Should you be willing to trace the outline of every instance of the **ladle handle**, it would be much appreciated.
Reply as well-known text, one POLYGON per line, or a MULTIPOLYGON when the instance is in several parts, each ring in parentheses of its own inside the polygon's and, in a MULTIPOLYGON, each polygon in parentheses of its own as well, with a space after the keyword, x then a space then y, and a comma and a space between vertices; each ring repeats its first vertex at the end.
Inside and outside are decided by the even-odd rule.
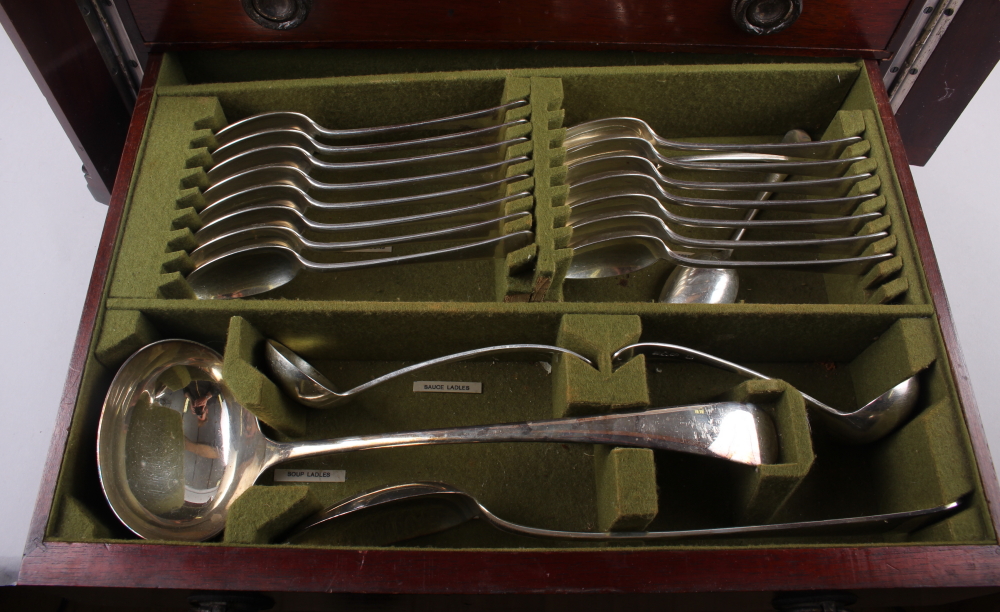
POLYGON ((325 441, 298 443, 273 443, 271 454, 266 463, 271 466, 284 461, 353 451, 417 445, 492 442, 532 442, 587 443, 669 450, 725 458, 735 462, 753 465, 772 463, 779 457, 776 433, 769 417, 753 405, 734 402, 710 403, 623 413, 519 423, 476 426, 342 438, 325 441))

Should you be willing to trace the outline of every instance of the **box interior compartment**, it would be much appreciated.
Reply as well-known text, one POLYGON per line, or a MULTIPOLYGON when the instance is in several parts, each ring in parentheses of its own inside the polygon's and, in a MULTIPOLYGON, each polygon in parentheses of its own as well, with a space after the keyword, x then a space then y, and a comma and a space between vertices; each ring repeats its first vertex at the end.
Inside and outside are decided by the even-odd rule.
MULTIPOLYGON (((94 456, 96 428, 104 396, 115 372, 134 350, 159 339, 182 338, 204 343, 224 356, 224 376, 236 397, 280 439, 297 440, 551 418, 731 399, 757 403, 774 418, 782 449, 779 463, 756 468, 682 453, 574 444, 468 444, 382 449, 301 461, 281 468, 346 470, 346 482, 281 484, 268 472, 234 504, 224 534, 204 545, 271 545, 370 548, 392 545, 444 549, 553 549, 596 545, 504 534, 476 520, 439 534, 423 534, 422 520, 438 511, 429 503, 319 529, 297 544, 281 544, 290 526, 319 509, 366 489, 422 480, 444 481, 470 493, 500 518, 529 526, 572 531, 671 530, 836 518, 934 507, 972 492, 970 508, 914 535, 792 536, 608 543, 597 546, 642 548, 996 543, 959 402, 867 77, 857 62, 641 55, 544 53, 474 53, 455 64, 435 64, 439 52, 368 53, 324 51, 307 63, 308 52, 198 53, 164 58, 67 444, 45 537, 62 541, 142 542, 117 520, 101 493, 94 456), (213 162, 214 130, 254 113, 280 109, 306 112, 321 124, 354 127, 416 121, 523 99, 529 104, 506 112, 504 120, 527 119, 500 138, 529 138, 503 152, 507 159, 528 158, 503 170, 505 176, 529 175, 491 192, 490 197, 527 193, 498 206, 506 213, 529 212, 532 216, 494 229, 494 236, 532 230, 532 244, 488 259, 426 263, 298 276, 292 283, 255 297, 233 300, 196 300, 186 280, 195 231, 204 224, 206 170, 213 162), (606 116, 642 116, 663 137, 701 141, 772 142, 792 127, 807 129, 814 138, 859 135, 865 140, 845 153, 870 156, 850 171, 875 173, 851 190, 878 194, 860 210, 882 210, 887 218, 859 231, 890 233, 865 252, 892 250, 896 256, 862 275, 742 270, 738 303, 723 305, 660 304, 655 301, 672 264, 664 261, 629 276, 566 281, 572 236, 564 141, 566 126, 606 116), (596 361, 596 369, 574 359, 522 354, 451 364, 387 383, 333 410, 297 406, 270 380, 261 356, 266 337, 285 343, 344 389, 412 363, 464 350, 509 343, 556 344, 596 361), (897 432, 866 446, 845 446, 826 434, 796 388, 843 410, 853 409, 917 372, 923 385, 915 415, 897 432), (686 345, 767 373, 778 380, 756 381, 687 361, 648 361, 640 355, 615 370, 609 358, 615 349, 639 341, 686 345), (482 381, 482 395, 412 393, 413 380, 482 381), (257 67, 264 80, 246 81, 257 67), (461 72, 429 72, 433 65, 461 72)), ((364 219, 368 211, 316 216, 323 221, 364 219)), ((328 254, 327 261, 361 260, 371 253, 328 254)), ((406 209, 406 214, 432 210, 431 204, 406 209)))

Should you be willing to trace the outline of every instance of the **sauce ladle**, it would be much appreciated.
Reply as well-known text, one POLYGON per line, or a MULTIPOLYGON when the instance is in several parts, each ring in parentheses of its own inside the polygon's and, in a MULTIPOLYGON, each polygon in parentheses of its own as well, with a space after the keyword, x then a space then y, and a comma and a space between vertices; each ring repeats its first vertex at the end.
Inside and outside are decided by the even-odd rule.
POLYGON ((479 348, 440 357, 408 366, 381 376, 346 391, 337 391, 335 385, 307 361, 286 346, 274 340, 267 340, 265 348, 266 359, 279 385, 286 393, 297 401, 311 408, 331 408, 342 404, 359 394, 392 379, 434 366, 463 361, 486 356, 518 352, 537 352, 570 355, 594 367, 593 361, 571 350, 555 346, 535 344, 513 344, 479 348))
POLYGON ((222 376, 222 356, 207 347, 186 340, 166 340, 142 347, 125 362, 112 382, 101 413, 97 437, 97 455, 100 483, 114 513, 133 532, 146 539, 201 541, 222 532, 230 506, 266 470, 282 462, 311 457, 371 449, 421 445, 490 442, 594 443, 678 451, 726 459, 751 465, 775 462, 779 456, 777 437, 769 416, 753 405, 731 402, 694 405, 582 417, 348 437, 313 442, 277 442, 264 435, 257 418, 236 401, 222 376))
MULTIPOLYGON (((906 379, 853 412, 843 412, 799 391, 807 405, 816 409, 816 413, 828 431, 841 441, 850 444, 863 444, 876 441, 892 432, 911 415, 916 405, 920 389, 918 373, 906 379)), ((621 348, 612 355, 612 363, 618 366, 629 360, 638 352, 652 359, 690 359, 754 379, 771 380, 771 378, 761 373, 707 353, 679 345, 659 343, 638 343, 621 348)))

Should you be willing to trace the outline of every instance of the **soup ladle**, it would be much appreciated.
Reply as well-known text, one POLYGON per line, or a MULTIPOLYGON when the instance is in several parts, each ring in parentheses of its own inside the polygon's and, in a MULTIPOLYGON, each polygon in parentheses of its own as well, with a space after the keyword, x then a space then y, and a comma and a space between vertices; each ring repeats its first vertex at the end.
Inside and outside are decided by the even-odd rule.
POLYGON ((495 257, 498 251, 504 255, 532 243, 535 235, 530 231, 521 231, 496 237, 434 250, 399 256, 330 263, 315 262, 302 256, 303 246, 298 241, 274 237, 236 246, 229 250, 213 254, 188 274, 185 279, 198 299, 227 299, 252 296, 277 288, 291 281, 303 270, 318 272, 338 271, 421 262, 430 262, 495 257))
POLYGON ((779 455, 776 433, 769 416, 751 404, 727 402, 548 420, 360 436, 308 442, 277 442, 265 436, 256 417, 237 402, 222 376, 222 356, 205 346, 183 340, 166 340, 142 347, 126 361, 113 379, 101 413, 97 436, 97 458, 100 483, 113 511, 128 528, 145 539, 201 541, 222 532, 229 507, 266 470, 282 462, 319 456, 381 448, 437 444, 508 442, 595 443, 687 452, 752 465, 774 462, 779 455))
POLYGON ((458 362, 486 356, 522 352, 537 352, 568 355, 581 360, 594 367, 593 361, 571 350, 555 346, 535 344, 515 344, 484 347, 440 357, 411 365, 378 377, 346 391, 337 391, 335 385, 307 361, 286 346, 274 340, 267 340, 265 348, 266 360, 279 385, 290 397, 311 408, 330 408, 344 404, 355 396, 385 382, 434 366, 458 362))
MULTIPOLYGON (((842 412, 804 393, 800 392, 807 405, 813 407, 827 430, 842 442, 850 444, 862 444, 876 441, 892 432, 910 416, 916 406, 920 388, 918 374, 914 374, 883 393, 863 406, 851 412, 842 412)), ((688 359, 696 361, 754 379, 773 380, 766 375, 710 354, 679 345, 658 343, 638 343, 623 347, 612 355, 612 363, 619 367, 636 354, 643 354, 652 359, 688 359)))

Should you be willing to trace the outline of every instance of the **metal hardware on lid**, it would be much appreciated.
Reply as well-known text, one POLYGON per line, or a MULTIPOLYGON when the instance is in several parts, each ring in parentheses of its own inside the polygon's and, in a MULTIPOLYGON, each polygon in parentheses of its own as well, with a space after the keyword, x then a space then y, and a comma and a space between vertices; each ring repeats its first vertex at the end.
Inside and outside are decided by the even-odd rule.
MULTIPOLYGON (((907 56, 905 61, 899 69, 899 76, 888 91, 891 106, 893 113, 897 112, 911 88, 962 4, 964 0, 942 0, 912 49, 907 56)), ((946 89, 945 98, 951 95, 946 89)))
POLYGON ((802 12, 802 0, 733 0, 731 15, 739 27, 750 34, 761 35, 773 34, 786 29, 796 21, 802 12))
POLYGON ((312 4, 312 0, 241 0, 244 10, 250 18, 258 24, 266 28, 280 30, 292 29, 300 25, 307 17, 312 4))

